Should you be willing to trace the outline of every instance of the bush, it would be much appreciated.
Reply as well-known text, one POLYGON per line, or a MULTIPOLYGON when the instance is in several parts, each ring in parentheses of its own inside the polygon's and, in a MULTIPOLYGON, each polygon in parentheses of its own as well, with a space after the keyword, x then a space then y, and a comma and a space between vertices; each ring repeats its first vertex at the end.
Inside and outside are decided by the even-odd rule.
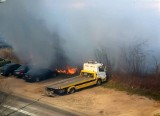
POLYGON ((13 49, 9 48, 3 48, 1 49, 0 50, 0 57, 3 58, 11 60, 13 62, 20 63, 20 61, 14 52, 13 49))
POLYGON ((117 89, 118 90, 126 91, 131 94, 137 94, 149 97, 150 98, 157 100, 160 100, 160 78, 155 75, 149 75, 141 77, 128 75, 126 74, 120 74, 116 75, 112 76, 112 77, 108 83, 104 85, 104 87, 117 89))

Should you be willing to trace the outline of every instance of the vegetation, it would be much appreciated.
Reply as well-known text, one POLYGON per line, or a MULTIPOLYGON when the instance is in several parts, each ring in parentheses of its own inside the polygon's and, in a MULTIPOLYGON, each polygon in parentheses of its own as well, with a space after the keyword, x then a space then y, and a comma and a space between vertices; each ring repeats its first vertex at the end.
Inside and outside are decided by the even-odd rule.
POLYGON ((131 94, 136 94, 148 97, 148 98, 156 100, 160 100, 160 78, 156 76, 151 75, 144 77, 134 77, 129 75, 125 75, 120 74, 116 75, 113 75, 111 79, 106 83, 103 86, 103 87, 110 88, 121 91, 127 91, 128 94, 133 95, 131 94))
POLYGON ((106 65, 107 67, 107 74, 110 75, 112 74, 112 68, 114 64, 112 59, 111 61, 111 57, 108 56, 110 56, 105 48, 103 47, 104 48, 96 49, 95 52, 95 57, 96 61, 100 62, 106 65))
POLYGON ((0 51, 0 57, 3 58, 10 60, 13 62, 18 62, 16 63, 20 62, 20 61, 16 55, 15 54, 12 48, 1 48, 0 51))
POLYGON ((113 59, 112 59, 110 54, 103 48, 99 50, 97 50, 95 56, 96 60, 100 61, 108 66, 109 64, 109 71, 112 71, 112 77, 110 78, 108 83, 104 84, 104 87, 111 88, 113 88, 117 90, 126 91, 129 93, 127 94, 135 94, 142 95, 155 100, 160 100, 160 76, 159 63, 156 57, 150 54, 149 50, 146 49, 146 42, 141 42, 143 43, 139 43, 131 45, 132 46, 122 48, 121 52, 118 57, 119 57, 118 61, 117 62, 117 66, 116 68, 112 68, 115 67, 113 63, 113 59), (150 58, 150 60, 147 59, 150 58))

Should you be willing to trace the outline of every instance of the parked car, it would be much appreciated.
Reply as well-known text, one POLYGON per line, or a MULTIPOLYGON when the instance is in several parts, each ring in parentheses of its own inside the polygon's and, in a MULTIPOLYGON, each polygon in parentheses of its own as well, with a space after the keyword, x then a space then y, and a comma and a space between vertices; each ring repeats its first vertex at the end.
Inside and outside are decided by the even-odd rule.
POLYGON ((0 58, 0 67, 4 66, 6 64, 11 63, 11 61, 7 59, 0 58))
POLYGON ((6 76, 10 76, 8 75, 13 74, 14 70, 15 70, 21 66, 20 64, 14 63, 10 63, 5 65, 4 65, 1 70, 1 75, 6 76))
POLYGON ((49 69, 37 69, 33 68, 29 70, 24 76, 24 80, 30 82, 38 82, 42 80, 43 80, 56 76, 57 72, 56 74, 56 71, 53 71, 49 69))
POLYGON ((21 65, 18 69, 14 70, 14 76, 20 77, 20 78, 24 76, 25 74, 26 73, 33 67, 29 65, 21 65))

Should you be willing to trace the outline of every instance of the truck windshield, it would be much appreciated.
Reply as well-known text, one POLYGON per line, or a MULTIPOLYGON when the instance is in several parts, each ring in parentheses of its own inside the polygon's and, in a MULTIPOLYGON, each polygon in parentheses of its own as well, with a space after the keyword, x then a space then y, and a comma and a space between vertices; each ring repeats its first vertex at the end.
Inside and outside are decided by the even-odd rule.
POLYGON ((89 77, 93 78, 94 77, 93 73, 82 72, 81 75, 83 77, 89 77))

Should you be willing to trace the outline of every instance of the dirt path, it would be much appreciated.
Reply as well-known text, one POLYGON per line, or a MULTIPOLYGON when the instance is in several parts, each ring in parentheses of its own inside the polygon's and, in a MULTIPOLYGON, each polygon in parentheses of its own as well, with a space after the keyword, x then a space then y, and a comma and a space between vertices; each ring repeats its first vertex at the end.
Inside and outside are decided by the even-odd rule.
MULTIPOLYGON (((112 89, 108 89, 101 87, 92 87, 94 88, 90 88, 82 90, 70 95, 59 96, 53 97, 43 97, 41 100, 48 103, 56 105, 61 107, 66 108, 80 112, 81 112, 90 116, 160 116, 160 102, 155 101, 141 96, 133 95, 128 95, 126 92, 116 91, 112 89)), ((6 79, 5 79, 14 93, 18 94, 32 98, 37 99, 43 96, 42 89, 44 86, 49 84, 62 78, 51 79, 49 80, 37 83, 27 83, 23 81, 25 80, 14 78, 10 78, 10 77, 6 79)))

